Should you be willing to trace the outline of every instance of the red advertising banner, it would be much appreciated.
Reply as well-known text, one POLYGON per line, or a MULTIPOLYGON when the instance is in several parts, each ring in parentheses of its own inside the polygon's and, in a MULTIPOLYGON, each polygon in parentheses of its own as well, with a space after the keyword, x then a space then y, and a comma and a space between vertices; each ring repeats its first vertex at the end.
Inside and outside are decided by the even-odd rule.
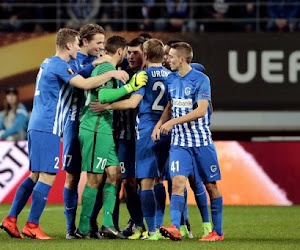
MULTIPOLYGON (((215 141, 222 174, 222 179, 219 184, 226 205, 283 205, 300 204, 299 184, 300 174, 300 158, 297 153, 300 152, 300 142, 248 142, 226 141, 215 141)), ((0 142, 0 203, 11 203, 17 188, 21 181, 28 176, 29 171, 27 142, 0 142)), ((48 199, 48 203, 63 204, 63 190, 65 175, 64 171, 60 171, 52 188, 48 199)), ((188 187, 189 204, 195 204, 192 191, 188 187)), ((85 176, 83 173, 80 184, 80 194, 85 183, 85 176)))

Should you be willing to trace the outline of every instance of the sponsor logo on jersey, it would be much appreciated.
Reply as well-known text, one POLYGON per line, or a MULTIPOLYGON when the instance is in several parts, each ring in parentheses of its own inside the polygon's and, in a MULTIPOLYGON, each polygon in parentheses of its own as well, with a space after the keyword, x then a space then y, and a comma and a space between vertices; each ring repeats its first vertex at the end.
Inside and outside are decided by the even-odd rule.
POLYGON ((74 75, 75 73, 75 72, 72 68, 68 68, 67 72, 68 72, 69 75, 74 75))
POLYGON ((191 108, 192 110, 193 104, 192 99, 177 99, 175 98, 171 101, 173 101, 172 105, 174 106, 172 107, 183 108, 191 108))
POLYGON ((212 172, 216 172, 217 170, 217 166, 215 165, 213 165, 210 167, 211 171, 212 172))
POLYGON ((188 96, 189 94, 190 96, 191 91, 191 88, 190 87, 186 87, 184 91, 186 93, 184 94, 188 96))

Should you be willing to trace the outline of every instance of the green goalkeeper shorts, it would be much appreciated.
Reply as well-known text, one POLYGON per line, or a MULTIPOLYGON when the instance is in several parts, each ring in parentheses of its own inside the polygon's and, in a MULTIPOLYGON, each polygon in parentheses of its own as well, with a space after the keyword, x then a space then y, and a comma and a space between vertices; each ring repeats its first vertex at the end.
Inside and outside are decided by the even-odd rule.
POLYGON ((79 133, 79 138, 81 150, 82 162, 82 171, 85 171, 93 173, 103 173, 106 167, 111 166, 120 166, 119 161, 117 156, 115 144, 113 139, 113 135, 99 133, 80 128, 79 133))

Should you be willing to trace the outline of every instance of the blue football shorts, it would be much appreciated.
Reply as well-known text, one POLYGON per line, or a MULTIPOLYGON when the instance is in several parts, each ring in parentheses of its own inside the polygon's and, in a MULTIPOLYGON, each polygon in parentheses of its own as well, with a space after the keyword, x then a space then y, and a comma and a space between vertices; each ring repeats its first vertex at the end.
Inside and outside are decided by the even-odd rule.
POLYGON ((199 182, 203 181, 204 183, 216 181, 221 179, 221 175, 219 166, 217 156, 216 150, 214 144, 211 144, 207 146, 195 147, 189 147, 171 146, 170 152, 169 169, 170 176, 171 178, 178 175, 182 175, 187 177, 190 175, 195 175, 196 182, 199 182))
POLYGON ((81 154, 80 145, 78 137, 79 133, 79 121, 68 121, 64 130, 63 139, 63 165, 62 170, 66 170, 68 172, 81 172, 81 163, 82 159, 81 154))
POLYGON ((136 178, 140 179, 147 178, 154 178, 163 176, 163 172, 166 163, 169 156, 169 151, 171 138, 167 135, 161 135, 160 141, 154 143, 151 138, 152 128, 150 129, 144 129, 139 132, 139 137, 136 141, 136 178))
POLYGON ((43 132, 34 130, 30 130, 28 133, 29 162, 29 167, 30 171, 34 171, 48 173, 58 173, 59 169, 59 164, 60 142, 60 137, 51 133, 47 132, 43 132))
POLYGON ((118 139, 117 144, 118 142, 118 157, 120 164, 123 179, 132 177, 135 178, 135 140, 118 139))

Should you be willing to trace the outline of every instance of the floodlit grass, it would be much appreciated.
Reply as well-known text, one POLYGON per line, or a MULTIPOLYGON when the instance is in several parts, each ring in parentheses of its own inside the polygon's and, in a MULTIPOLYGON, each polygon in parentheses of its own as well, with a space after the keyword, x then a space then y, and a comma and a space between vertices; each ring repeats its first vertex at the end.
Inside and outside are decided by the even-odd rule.
MULTIPOLYGON (((189 217, 193 233, 195 238, 179 242, 175 242, 170 240, 153 241, 139 240, 135 241, 127 240, 110 240, 106 239, 98 240, 65 240, 65 221, 62 205, 47 205, 41 219, 40 223, 47 235, 51 236, 55 239, 47 241, 27 239, 11 239, 4 231, 0 231, 0 249, 57 249, 71 249, 75 250, 80 249, 134 249, 173 249, 252 249, 300 249, 300 206, 282 207, 270 207, 224 206, 224 216, 223 225, 225 236, 225 242, 196 242, 201 233, 201 219, 197 207, 193 206, 189 206, 189 217)), ((123 203, 120 210, 120 227, 124 228, 129 217, 126 207, 123 203)), ((21 230, 27 219, 30 207, 26 206, 18 219, 19 229, 21 230)), ((10 206, 3 203, 0 207, 0 219, 2 220, 8 213, 10 206)), ((167 207, 164 221, 165 225, 170 225, 169 212, 169 208, 167 207)), ((102 214, 99 215, 99 222, 101 223, 102 214)), ((78 213, 79 215, 81 210, 79 207, 78 213)))

